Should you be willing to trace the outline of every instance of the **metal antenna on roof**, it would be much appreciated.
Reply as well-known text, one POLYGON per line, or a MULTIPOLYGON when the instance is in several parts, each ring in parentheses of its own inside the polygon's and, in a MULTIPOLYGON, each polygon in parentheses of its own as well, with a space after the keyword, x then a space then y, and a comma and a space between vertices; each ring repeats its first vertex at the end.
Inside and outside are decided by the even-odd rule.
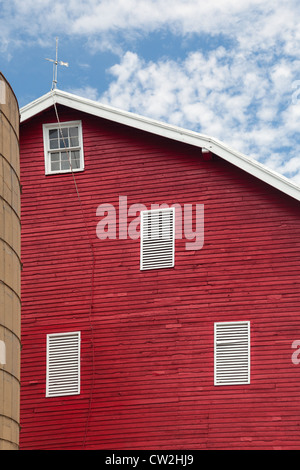
POLYGON ((47 60, 53 63, 53 77, 52 86, 51 90, 56 89, 57 85, 57 66, 60 65, 68 67, 70 65, 66 62, 58 61, 58 39, 56 36, 56 56, 55 60, 47 58, 44 60, 47 60))

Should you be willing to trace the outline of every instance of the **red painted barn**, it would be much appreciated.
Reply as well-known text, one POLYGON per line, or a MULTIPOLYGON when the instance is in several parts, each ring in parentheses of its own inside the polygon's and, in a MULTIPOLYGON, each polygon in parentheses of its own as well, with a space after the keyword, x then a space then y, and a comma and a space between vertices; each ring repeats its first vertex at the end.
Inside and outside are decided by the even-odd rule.
POLYGON ((233 151, 214 139, 105 106, 55 89, 21 110, 22 253, 22 292, 21 449, 298 449, 300 436, 300 366, 298 356, 300 341, 299 250, 300 244, 299 187, 253 160, 233 151))

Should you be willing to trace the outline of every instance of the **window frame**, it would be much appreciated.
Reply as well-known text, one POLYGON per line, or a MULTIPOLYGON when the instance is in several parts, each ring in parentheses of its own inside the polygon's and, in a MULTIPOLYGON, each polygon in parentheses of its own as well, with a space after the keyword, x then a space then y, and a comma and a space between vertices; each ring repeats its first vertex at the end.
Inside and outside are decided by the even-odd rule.
MULTIPOLYGON (((70 332, 65 332, 53 333, 47 334, 46 341, 46 397, 49 398, 65 396, 72 396, 80 394, 81 382, 81 331, 72 331, 70 332), (49 368, 51 364, 50 351, 50 346, 51 338, 55 338, 60 337, 65 337, 65 340, 69 336, 77 336, 77 359, 76 363, 77 369, 76 391, 70 392, 71 391, 59 392, 54 392, 50 390, 51 384, 51 379, 52 379, 49 368)), ((75 364, 75 360, 74 362, 73 366, 75 364)))
MULTIPOLYGON (((251 328, 250 321, 243 320, 245 321, 231 321, 215 322, 214 325, 214 385, 217 386, 223 386, 223 385, 227 386, 232 385, 237 386, 250 384, 250 377, 251 355, 251 328), (247 366, 247 378, 243 381, 238 381, 240 380, 235 381, 231 378, 230 380, 226 381, 220 381, 220 376, 218 379, 217 363, 218 359, 217 355, 218 351, 217 352, 217 347, 221 342, 217 337, 217 326, 220 325, 240 325, 242 324, 247 325, 247 349, 247 366)), ((231 342, 239 342, 238 338, 237 340, 233 340, 227 341, 228 345, 231 342)))
POLYGON ((175 207, 169 207, 167 208, 160 208, 156 209, 144 210, 140 212, 140 270, 145 271, 157 269, 164 269, 173 268, 175 265, 175 207), (145 266, 143 254, 145 254, 143 250, 144 246, 143 241, 144 243, 144 214, 148 213, 154 213, 165 212, 168 211, 172 213, 173 227, 169 230, 172 234, 172 260, 171 265, 165 266, 154 266, 150 267, 145 266))
POLYGON ((74 121, 68 121, 60 123, 49 123, 43 124, 43 137, 44 149, 45 171, 45 175, 62 174, 83 171, 84 169, 84 153, 83 146, 82 123, 81 119, 74 121), (49 130, 58 130, 59 133, 62 128, 78 127, 78 146, 54 149, 50 149, 49 130), (66 151, 67 152, 73 150, 79 150, 79 158, 80 164, 79 168, 72 168, 56 170, 51 170, 51 154, 54 153, 66 151))

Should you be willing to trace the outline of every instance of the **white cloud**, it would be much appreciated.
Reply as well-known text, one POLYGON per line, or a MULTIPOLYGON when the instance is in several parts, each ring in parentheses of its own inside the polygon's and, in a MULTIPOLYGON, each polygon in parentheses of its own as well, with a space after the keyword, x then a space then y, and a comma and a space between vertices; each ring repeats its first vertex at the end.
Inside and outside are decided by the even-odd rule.
POLYGON ((191 53, 181 62, 164 59, 157 62, 147 62, 132 52, 127 52, 120 63, 110 68, 113 79, 108 89, 101 97, 102 102, 183 127, 193 129, 221 140, 236 149, 270 164, 272 168, 287 173, 294 178, 300 178, 299 157, 294 154, 296 148, 300 149, 299 135, 300 123, 300 104, 292 104, 292 82, 297 72, 296 65, 283 59, 263 72, 260 55, 250 61, 220 47, 204 56, 201 52, 191 53), (289 153, 280 153, 279 149, 284 147, 289 148, 289 153))
POLYGON ((14 41, 17 35, 21 41, 27 42, 24 33, 37 39, 43 35, 50 36, 54 34, 62 34, 84 36, 100 44, 101 40, 109 48, 114 38, 113 33, 123 34, 129 37, 136 35, 145 34, 162 29, 170 30, 182 37, 191 33, 217 35, 221 34, 236 41, 243 49, 250 50, 264 49, 271 52, 278 40, 282 41, 285 51, 290 54, 297 54, 300 39, 298 11, 299 7, 298 0, 242 0, 212 0, 208 2, 196 0, 115 0, 112 5, 111 0, 46 0, 11 0, 4 3, 1 13, 1 26, 5 27, 7 40, 14 41))
POLYGON ((68 92, 76 95, 85 98, 96 101, 99 99, 99 94, 97 88, 87 85, 79 88, 70 88, 67 90, 68 92))

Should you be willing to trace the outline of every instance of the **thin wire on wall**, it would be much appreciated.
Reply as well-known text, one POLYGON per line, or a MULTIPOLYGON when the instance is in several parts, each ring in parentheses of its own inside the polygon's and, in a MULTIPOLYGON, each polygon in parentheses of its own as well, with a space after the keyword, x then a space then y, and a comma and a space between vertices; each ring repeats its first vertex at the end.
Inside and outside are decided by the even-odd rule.
POLYGON ((66 152, 67 153, 71 171, 78 200, 80 205, 82 217, 84 223, 87 236, 92 259, 92 266, 90 284, 90 293, 89 316, 89 320, 91 332, 92 344, 92 381, 90 390, 90 394, 88 412, 85 429, 83 441, 83 448, 85 447, 88 429, 92 406, 92 399, 94 386, 95 374, 95 365, 94 342, 94 331, 92 318, 93 314, 94 294, 95 261, 95 256, 93 244, 89 232, 86 217, 83 206, 80 196, 74 172, 72 166, 71 160, 70 151, 67 146, 62 132, 62 128, 55 100, 52 93, 53 103, 57 121, 59 128, 60 134, 63 141, 66 152))

